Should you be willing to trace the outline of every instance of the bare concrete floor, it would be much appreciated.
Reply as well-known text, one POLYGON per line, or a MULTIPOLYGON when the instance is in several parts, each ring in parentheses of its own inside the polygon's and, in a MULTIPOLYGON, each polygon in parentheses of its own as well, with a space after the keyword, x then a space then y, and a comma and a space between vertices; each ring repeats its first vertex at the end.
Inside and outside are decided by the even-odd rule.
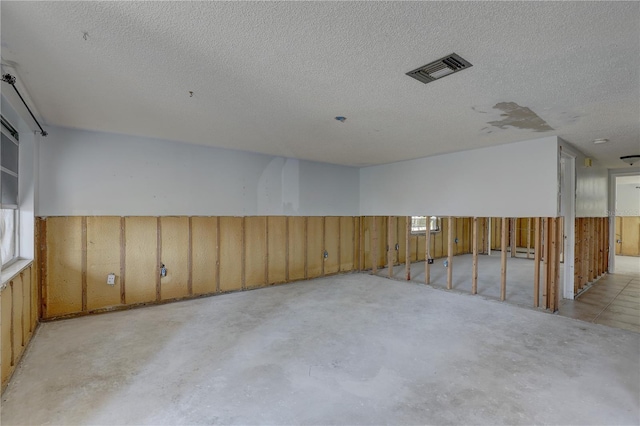
POLYGON ((360 274, 351 274, 185 302, 43 324, 4 395, 1 416, 2 424, 488 424, 640 424, 640 334, 593 324, 421 285, 360 274))
MULTIPOLYGON (((532 308, 534 296, 534 263, 533 259, 507 257, 507 277, 506 302, 532 308)), ((500 252, 495 252, 491 255, 478 255, 478 295, 498 300, 500 296, 501 268, 500 252)), ((453 257, 453 273, 452 288, 457 291, 471 293, 472 277, 472 255, 466 254, 453 257)), ((447 268, 444 264, 445 259, 435 259, 430 269, 431 280, 430 285, 437 288, 446 288, 447 282, 447 268)), ((424 262, 411 263, 411 281, 418 283, 424 283, 424 262)), ((393 278, 405 280, 405 265, 394 266, 393 278)), ((379 276, 388 277, 388 268, 384 268, 378 271, 379 276)))

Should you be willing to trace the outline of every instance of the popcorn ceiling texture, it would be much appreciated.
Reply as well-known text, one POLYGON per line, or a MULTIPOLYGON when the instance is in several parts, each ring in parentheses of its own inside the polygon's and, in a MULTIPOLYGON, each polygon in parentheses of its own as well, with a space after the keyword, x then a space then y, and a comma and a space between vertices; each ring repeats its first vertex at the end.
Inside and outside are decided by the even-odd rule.
POLYGON ((44 121, 50 125, 152 137, 353 166, 385 163, 554 135, 558 135, 609 167, 624 167, 618 156, 636 153, 640 140, 640 2, 589 2, 262 2, 2 2, 2 59, 14 63, 44 121), (424 86, 404 73, 453 52, 472 62, 472 68, 424 86), (536 115, 547 127, 491 126, 504 118, 496 105, 512 102, 536 115), (613 143, 596 147, 591 140, 606 136, 613 143), (344 124, 334 120, 337 115, 349 118, 344 124))

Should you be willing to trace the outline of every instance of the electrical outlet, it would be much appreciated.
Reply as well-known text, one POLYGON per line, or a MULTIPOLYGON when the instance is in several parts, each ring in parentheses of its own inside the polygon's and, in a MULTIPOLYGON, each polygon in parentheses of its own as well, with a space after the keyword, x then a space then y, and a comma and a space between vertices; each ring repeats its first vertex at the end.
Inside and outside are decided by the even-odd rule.
POLYGON ((113 273, 109 273, 107 277, 107 284, 110 285, 115 285, 115 283, 116 275, 113 273))

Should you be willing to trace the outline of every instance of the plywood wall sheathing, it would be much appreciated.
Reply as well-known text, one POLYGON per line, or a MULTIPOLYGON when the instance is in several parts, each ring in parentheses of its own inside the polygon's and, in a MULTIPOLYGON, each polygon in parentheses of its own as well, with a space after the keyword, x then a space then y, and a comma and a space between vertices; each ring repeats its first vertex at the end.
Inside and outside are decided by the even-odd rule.
POLYGON ((31 339, 37 323, 38 292, 36 287, 35 272, 36 264, 31 264, 16 274, 0 292, 0 366, 1 392, 5 389, 12 375, 24 354, 25 350, 31 339))
POLYGON ((305 234, 306 218, 302 217, 288 217, 289 237, 288 244, 289 250, 288 275, 290 281, 305 279, 305 269, 306 247, 305 234))
POLYGON ((2 290, 0 297, 0 329, 1 373, 1 377, 2 389, 5 386, 12 372, 12 348, 13 344, 12 340, 12 286, 8 285, 2 290))
POLYGON ((82 311, 87 311, 87 218, 82 216, 81 221, 81 250, 82 254, 81 265, 81 277, 82 299, 82 311))
POLYGON ((126 280, 126 304, 132 304, 156 301, 156 280, 160 272, 157 268, 157 217, 125 217, 125 240, 126 254, 125 258, 126 280))
POLYGON ((16 366, 20 358, 24 349, 23 340, 23 290, 22 280, 19 274, 9 283, 12 288, 12 365, 16 366))
POLYGON ((193 217, 191 220, 191 232, 192 236, 191 241, 192 263, 192 294, 197 295, 216 293, 217 289, 217 273, 216 273, 218 261, 217 254, 217 217, 193 217))
POLYGON ((160 280, 161 286, 161 300, 181 298, 188 296, 189 266, 188 252, 189 242, 189 221, 188 217, 162 217, 160 221, 161 223, 161 245, 162 251, 161 262, 167 269, 167 275, 160 280))
POLYGON ((219 287, 221 292, 236 291, 242 289, 242 280, 243 276, 242 271, 243 266, 242 262, 243 254, 242 244, 243 236, 243 219, 239 217, 219 217, 219 236, 220 240, 219 255, 220 268, 219 272, 220 278, 220 283, 219 287))
POLYGON ((87 259, 87 295, 86 306, 88 310, 92 310, 121 304, 121 277, 120 268, 121 258, 120 254, 121 246, 120 238, 121 234, 121 218, 104 216, 100 217, 86 217, 87 259), (116 280, 115 285, 107 285, 107 276, 111 273, 116 274, 116 280))
POLYGON ((47 257, 46 306, 46 317, 51 317, 68 313, 82 312, 82 217, 49 217, 47 221, 46 232, 47 257))
POLYGON ((323 275, 324 252, 323 242, 324 238, 324 218, 320 217, 307 217, 307 278, 315 278, 323 275))
POLYGON ((341 252, 340 245, 341 241, 340 237, 341 229, 341 222, 340 217, 326 217, 324 220, 324 250, 326 250, 328 257, 323 261, 324 265, 323 275, 335 274, 339 271, 341 264, 340 256, 341 252))
POLYGON ((267 218, 268 230, 268 276, 269 284, 275 284, 282 283, 287 281, 287 218, 283 216, 273 216, 267 218))
POLYGON ((357 218, 353 217, 339 217, 340 222, 339 226, 340 232, 339 240, 340 256, 339 255, 340 260, 339 271, 344 272, 358 269, 355 261, 356 257, 355 254, 359 252, 357 245, 360 239, 356 231, 357 218))
POLYGON ((244 225, 244 257, 245 279, 245 288, 257 288, 267 285, 266 267, 267 263, 267 218, 263 216, 259 217, 246 217, 244 225))

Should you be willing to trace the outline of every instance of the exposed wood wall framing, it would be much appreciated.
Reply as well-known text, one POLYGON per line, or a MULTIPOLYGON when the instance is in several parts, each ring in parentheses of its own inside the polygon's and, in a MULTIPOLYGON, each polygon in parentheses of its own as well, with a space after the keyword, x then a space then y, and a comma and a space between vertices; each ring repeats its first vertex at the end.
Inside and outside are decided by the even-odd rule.
MULTIPOLYGON (((574 293, 576 294, 583 290, 586 286, 608 271, 609 253, 609 218, 577 218, 575 221, 575 242, 574 293)), ((618 231, 616 228, 616 240, 619 240, 618 231)), ((616 217, 616 226, 618 222, 621 217, 616 217)), ((640 228, 635 232, 640 234, 640 228)), ((619 244, 616 244, 616 249, 619 244)))
MULTIPOLYGON (((541 255, 542 250, 536 250, 534 256, 534 307, 538 308, 540 304, 540 277, 541 255)), ((535 247, 541 247, 542 234, 542 225, 543 223, 541 218, 536 217, 534 220, 534 241, 535 247)))
POLYGON ((281 216, 259 217, 129 217, 53 217, 37 219, 38 274, 33 274, 41 295, 41 318, 50 319, 75 316, 220 293, 250 289, 339 273, 359 270, 360 246, 360 220, 354 217, 285 217, 281 216), (116 274, 115 285, 107 285, 107 274, 116 274), (160 277, 160 267, 164 264, 168 270, 165 277, 160 277))
POLYGON ((559 306, 561 291, 560 269, 561 247, 564 241, 563 234, 563 218, 554 218, 541 218, 539 227, 541 232, 540 236, 536 235, 534 238, 540 240, 541 250, 535 254, 536 272, 534 279, 534 307, 539 307, 539 295, 538 290, 540 257, 542 257, 543 266, 542 281, 542 306, 547 309, 553 312, 557 311, 559 306))
POLYGON ((506 299, 506 289, 507 267, 507 253, 509 218, 502 218, 501 243, 501 277, 500 296, 500 300, 503 301, 506 299))
POLYGON ((14 275, 0 293, 0 352, 1 390, 4 390, 24 353, 38 325, 38 291, 36 278, 37 274, 35 264, 30 264, 14 275))

